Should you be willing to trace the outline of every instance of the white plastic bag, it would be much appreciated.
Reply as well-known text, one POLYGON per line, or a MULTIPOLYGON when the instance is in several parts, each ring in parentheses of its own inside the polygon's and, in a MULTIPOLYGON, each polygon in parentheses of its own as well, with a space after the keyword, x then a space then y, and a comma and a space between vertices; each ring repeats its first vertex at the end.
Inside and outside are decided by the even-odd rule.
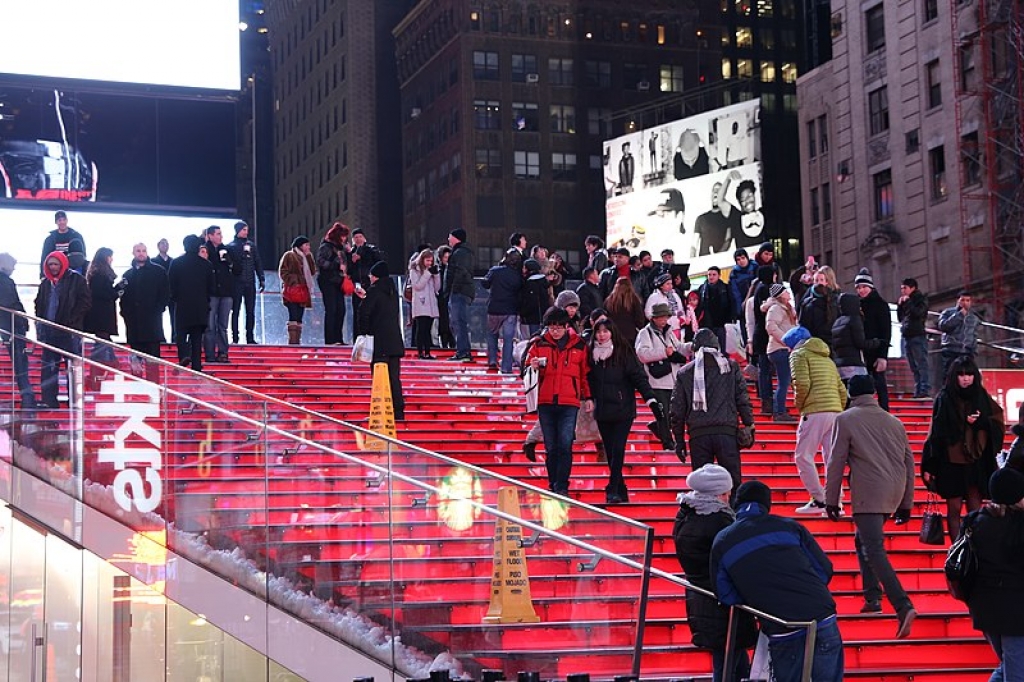
POLYGON ((523 376, 524 389, 526 401, 526 413, 528 414, 537 412, 539 391, 539 371, 528 366, 523 376))
POLYGON ((352 362, 356 362, 371 363, 373 359, 374 349, 374 337, 370 335, 361 335, 357 337, 353 346, 352 357, 352 362))

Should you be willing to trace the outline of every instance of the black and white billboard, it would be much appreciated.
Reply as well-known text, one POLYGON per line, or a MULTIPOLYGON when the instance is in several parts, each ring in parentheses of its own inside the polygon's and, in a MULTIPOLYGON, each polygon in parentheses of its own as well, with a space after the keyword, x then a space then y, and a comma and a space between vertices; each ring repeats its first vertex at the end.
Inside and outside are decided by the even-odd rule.
POLYGON ((34 77, 83 80, 216 90, 238 90, 240 86, 239 0, 177 0, 173 2, 156 2, 152 0, 3 0, 0 4, 0 73, 34 77))
POLYGON ((607 243, 609 247, 625 246, 632 251, 649 250, 656 259, 664 248, 673 249, 677 263, 690 262, 690 273, 700 273, 712 265, 731 266, 734 249, 755 247, 772 236, 763 212, 761 148, 760 141, 760 102, 752 100, 632 133, 605 142, 603 162, 606 193, 607 243))

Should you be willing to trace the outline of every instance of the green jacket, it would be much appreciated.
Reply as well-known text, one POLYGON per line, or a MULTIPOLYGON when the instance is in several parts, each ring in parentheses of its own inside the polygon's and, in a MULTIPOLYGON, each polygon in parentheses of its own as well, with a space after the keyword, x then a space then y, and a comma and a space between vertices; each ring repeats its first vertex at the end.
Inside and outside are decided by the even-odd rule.
POLYGON ((802 415, 826 412, 843 412, 847 399, 847 393, 834 362, 830 358, 830 350, 823 340, 816 338, 811 338, 795 348, 789 356, 795 405, 802 415))

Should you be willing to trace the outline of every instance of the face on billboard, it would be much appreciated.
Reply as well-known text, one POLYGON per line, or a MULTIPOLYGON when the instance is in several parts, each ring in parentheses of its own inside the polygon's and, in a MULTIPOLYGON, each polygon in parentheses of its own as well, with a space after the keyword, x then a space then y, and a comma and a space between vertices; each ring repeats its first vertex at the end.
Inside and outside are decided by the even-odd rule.
POLYGON ((90 0, 86 3, 67 0, 34 0, 30 2, 5 2, 0 27, 0 73, 39 77, 88 80, 203 89, 238 90, 240 85, 239 8, 237 0, 178 0, 172 4, 138 0, 90 0))
POLYGON ((762 170, 760 160, 759 102, 746 102, 624 136, 605 143, 604 155, 608 246, 658 252, 667 248, 674 250, 678 263, 691 263, 690 273, 699 273, 711 265, 732 266, 732 253, 736 248, 756 247, 768 237, 761 207, 762 170))

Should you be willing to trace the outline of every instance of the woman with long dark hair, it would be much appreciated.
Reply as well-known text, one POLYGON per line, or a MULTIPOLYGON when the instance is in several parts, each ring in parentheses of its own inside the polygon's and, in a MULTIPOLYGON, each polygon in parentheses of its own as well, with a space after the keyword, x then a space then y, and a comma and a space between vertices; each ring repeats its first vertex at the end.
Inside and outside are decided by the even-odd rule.
POLYGON ((608 317, 614 322, 625 342, 632 346, 636 341, 638 331, 646 325, 647 320, 644 314, 644 304, 635 289, 629 277, 619 277, 605 302, 605 307, 608 317))
POLYGON ((927 488, 947 501, 947 527, 951 540, 956 538, 960 530, 961 512, 965 499, 968 512, 980 509, 983 500, 989 497, 988 480, 996 468, 996 455, 1002 448, 1005 431, 1003 411, 985 390, 979 369, 972 359, 964 357, 957 359, 952 363, 944 386, 934 402, 930 431, 926 440, 921 464, 922 478, 927 488))
POLYGON ((628 503, 628 492, 622 474, 627 440, 636 416, 635 392, 639 392, 657 418, 661 418, 662 409, 631 344, 625 340, 611 320, 603 320, 595 323, 588 347, 591 363, 591 370, 588 376, 591 394, 595 402, 594 415, 603 442, 610 474, 606 492, 606 504, 628 503))
MULTIPOLYGON (((115 286, 116 275, 112 267, 113 252, 110 248, 102 247, 97 250, 86 273, 86 279, 92 298, 92 306, 85 316, 83 326, 85 331, 93 334, 99 338, 110 341, 112 336, 118 334, 116 303, 120 293, 115 286)), ((95 344, 90 357, 95 360, 109 364, 116 361, 115 353, 110 346, 103 344, 95 344)))

